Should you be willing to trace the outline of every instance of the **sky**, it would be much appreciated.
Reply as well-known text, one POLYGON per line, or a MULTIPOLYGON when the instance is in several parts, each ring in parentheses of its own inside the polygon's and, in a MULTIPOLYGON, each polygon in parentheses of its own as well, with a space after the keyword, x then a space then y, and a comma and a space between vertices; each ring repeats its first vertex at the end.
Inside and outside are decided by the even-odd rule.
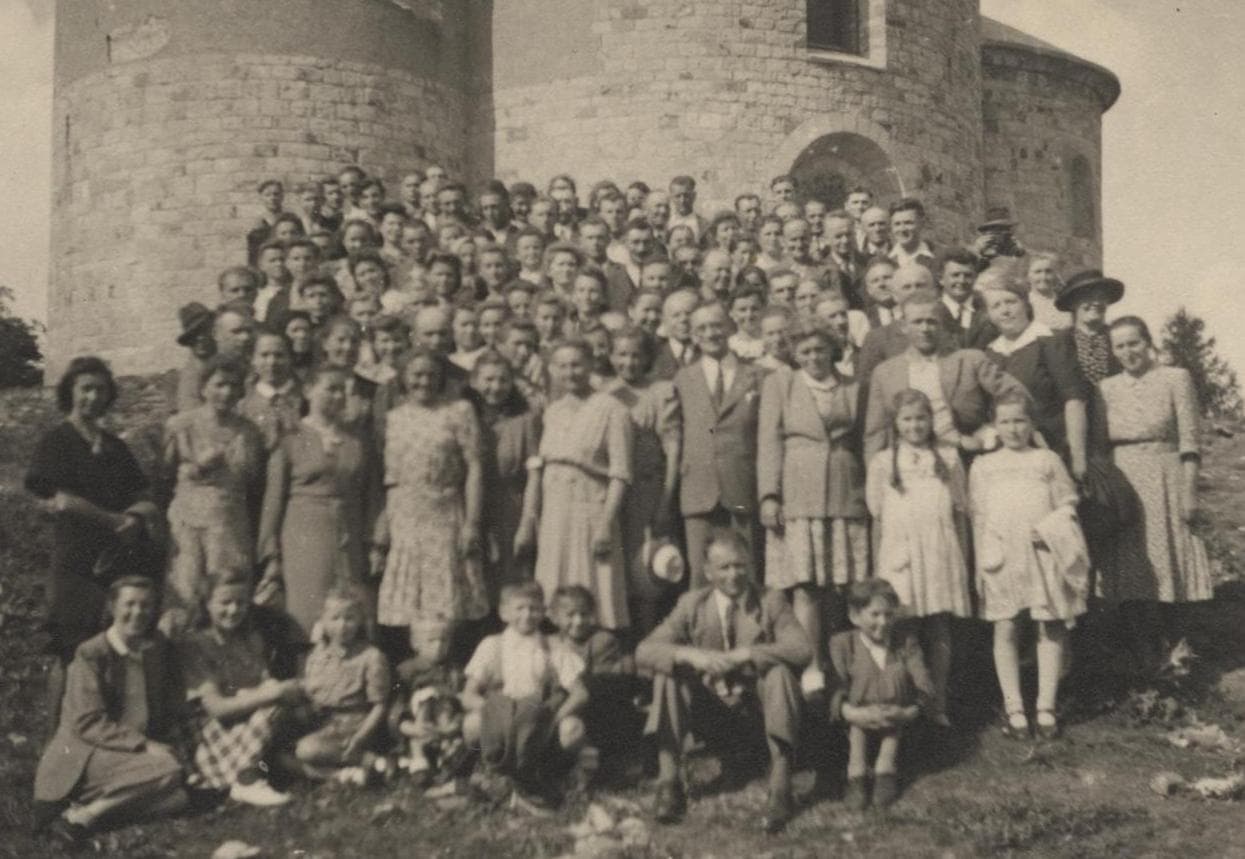
MULTIPOLYGON (((1113 70, 1122 81, 1123 97, 1104 117, 1103 209, 1105 270, 1128 284, 1127 309, 1158 325, 1182 303, 1204 319, 1233 367, 1245 374, 1245 337, 1239 334, 1245 311, 1241 264, 1231 262, 1241 224, 1245 222, 1245 62, 1240 61, 1240 46, 1245 37, 1245 1, 1223 0, 982 0, 982 13, 1113 70)), ((22 315, 43 318, 49 246, 52 28, 52 0, 0 0, 0 190, 0 283, 14 287, 22 315)))

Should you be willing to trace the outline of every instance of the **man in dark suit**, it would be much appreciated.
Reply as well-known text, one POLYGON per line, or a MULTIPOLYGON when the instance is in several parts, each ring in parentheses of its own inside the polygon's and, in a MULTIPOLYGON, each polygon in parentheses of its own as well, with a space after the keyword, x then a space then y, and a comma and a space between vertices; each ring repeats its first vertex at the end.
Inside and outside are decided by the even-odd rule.
POLYGON ((653 378, 668 381, 673 379, 682 368, 695 362, 699 357, 699 353, 692 339, 691 316, 699 301, 697 291, 690 289, 679 289, 667 296, 663 304, 662 324, 667 336, 659 344, 653 366, 650 373, 653 378))
POLYGON ((863 309, 865 305, 863 283, 866 261, 856 250, 854 242, 854 222, 848 213, 840 210, 825 215, 823 231, 828 253, 822 261, 838 272, 840 285, 851 309, 863 309))
POLYGON ((941 263, 939 278, 942 299, 938 308, 940 320, 950 336, 950 342, 959 348, 984 349, 998 336, 998 332, 974 298, 974 284, 977 278, 978 264, 977 257, 969 250, 959 249, 944 254, 941 263))
POLYGON ((611 241, 610 227, 603 219, 594 215, 579 224, 579 246, 590 263, 599 267, 605 275, 607 286, 607 301, 610 310, 626 313, 631 298, 640 285, 638 275, 633 279, 626 267, 610 259, 608 254, 611 241))
POLYGON ((703 562, 711 531, 715 528, 730 528, 742 534, 758 562, 761 543, 756 512, 756 446, 760 391, 765 372, 740 360, 728 349, 729 319, 721 305, 715 302, 700 305, 691 316, 692 337, 701 356, 696 363, 683 367, 674 377, 674 387, 681 409, 684 432, 680 466, 680 504, 685 523, 692 588, 703 585, 703 562))
POLYGON ((792 815, 791 769, 800 721, 801 699, 798 676, 811 659, 812 646, 782 593, 759 589, 751 574, 750 549, 737 533, 720 531, 708 543, 703 564, 709 584, 695 588, 680 598, 672 612, 636 649, 636 664, 653 675, 653 701, 644 733, 657 739, 659 772, 655 808, 657 819, 665 824, 680 819, 687 807, 681 753, 690 731, 723 751, 725 769, 746 751, 764 736, 770 757, 769 800, 762 825, 767 832, 779 832, 792 815))

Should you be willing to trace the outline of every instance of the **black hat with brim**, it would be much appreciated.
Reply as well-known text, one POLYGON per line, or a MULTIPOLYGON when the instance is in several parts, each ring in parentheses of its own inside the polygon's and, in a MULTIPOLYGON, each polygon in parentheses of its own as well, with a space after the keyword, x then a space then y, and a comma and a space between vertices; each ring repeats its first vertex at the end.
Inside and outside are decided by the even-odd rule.
POLYGON ((1066 312, 1071 312, 1073 303, 1077 297, 1096 290, 1104 294, 1108 303, 1113 304, 1119 301, 1123 296, 1125 289, 1124 283, 1117 279, 1105 277, 1100 270, 1087 270, 1075 274, 1064 283, 1058 291, 1054 302, 1057 309, 1066 312))

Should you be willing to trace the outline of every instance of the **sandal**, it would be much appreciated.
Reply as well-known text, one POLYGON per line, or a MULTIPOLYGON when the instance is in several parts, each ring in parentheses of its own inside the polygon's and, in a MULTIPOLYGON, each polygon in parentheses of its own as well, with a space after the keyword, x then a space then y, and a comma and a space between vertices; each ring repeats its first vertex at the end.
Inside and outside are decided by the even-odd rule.
POLYGON ((1030 735, 1030 726, 1024 711, 1006 713, 1005 720, 1001 730, 1004 736, 1009 739, 1018 740, 1028 739, 1030 735))
POLYGON ((1036 729, 1038 737, 1044 740, 1055 740, 1061 735, 1061 729, 1053 710, 1037 710, 1036 729))

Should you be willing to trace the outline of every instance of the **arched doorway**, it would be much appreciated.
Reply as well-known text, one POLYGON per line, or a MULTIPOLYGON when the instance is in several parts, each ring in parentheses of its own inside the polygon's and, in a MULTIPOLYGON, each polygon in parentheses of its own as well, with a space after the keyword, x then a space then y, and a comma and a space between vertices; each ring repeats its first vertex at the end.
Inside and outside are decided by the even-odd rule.
POLYGON ((817 138, 798 155, 790 171, 799 183, 802 199, 819 199, 832 209, 842 207, 851 188, 861 186, 872 190, 875 200, 890 200, 901 196, 902 190, 897 173, 885 151, 876 143, 868 138, 852 132, 836 132, 817 138))

